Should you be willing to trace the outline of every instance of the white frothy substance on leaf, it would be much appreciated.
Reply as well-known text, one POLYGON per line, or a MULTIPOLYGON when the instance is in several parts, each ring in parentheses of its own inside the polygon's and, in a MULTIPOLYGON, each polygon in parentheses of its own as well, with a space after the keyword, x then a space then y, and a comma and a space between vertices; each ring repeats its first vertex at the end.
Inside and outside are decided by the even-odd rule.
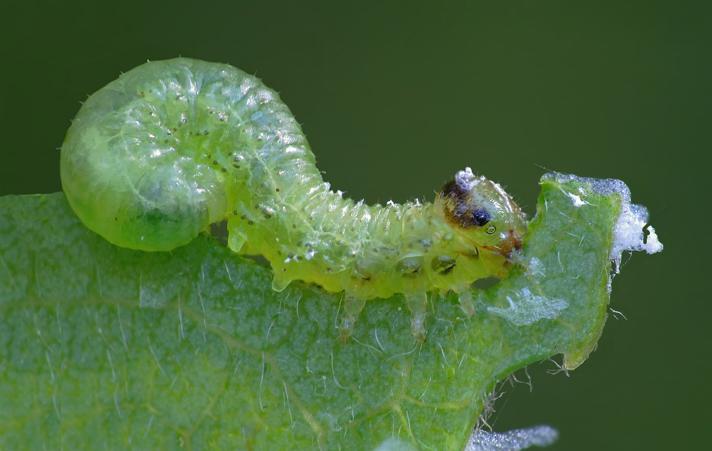
POLYGON ((542 447, 552 445, 558 438, 558 432, 550 426, 542 425, 523 429, 519 429, 503 432, 490 432, 482 430, 476 431, 471 437, 464 451, 516 451, 528 448, 534 446, 542 447))

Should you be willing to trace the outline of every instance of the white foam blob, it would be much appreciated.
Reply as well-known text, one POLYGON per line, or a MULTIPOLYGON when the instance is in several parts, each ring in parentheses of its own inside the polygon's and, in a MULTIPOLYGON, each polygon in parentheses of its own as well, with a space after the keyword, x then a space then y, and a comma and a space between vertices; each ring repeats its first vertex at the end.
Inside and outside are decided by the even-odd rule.
POLYGON ((663 251, 663 245, 659 240, 654 228, 650 225, 646 225, 648 220, 648 214, 646 208, 639 205, 631 204, 628 200, 622 203, 621 210, 614 229, 614 239, 610 254, 611 259, 616 263, 616 272, 619 272, 620 268, 621 256, 624 251, 643 251, 652 254, 663 251), (645 236, 646 229, 648 233, 647 240, 645 236))
POLYGON ((528 448, 534 446, 544 447, 552 444, 558 439, 558 432, 550 426, 542 425, 528 428, 514 430, 503 432, 489 432, 481 429, 474 432, 469 441, 464 451, 516 451, 528 448))
POLYGON ((578 208, 584 205, 588 204, 589 203, 583 200, 582 200, 580 196, 569 192, 566 192, 567 196, 571 199, 574 206, 574 207, 578 208))
POLYGON ((486 307, 487 311, 503 318, 518 326, 523 326, 532 324, 543 319, 554 319, 559 316, 560 312, 568 307, 568 303, 562 299, 552 299, 532 293, 530 289, 525 287, 514 291, 506 297, 508 304, 508 308, 503 308, 491 306, 486 307))

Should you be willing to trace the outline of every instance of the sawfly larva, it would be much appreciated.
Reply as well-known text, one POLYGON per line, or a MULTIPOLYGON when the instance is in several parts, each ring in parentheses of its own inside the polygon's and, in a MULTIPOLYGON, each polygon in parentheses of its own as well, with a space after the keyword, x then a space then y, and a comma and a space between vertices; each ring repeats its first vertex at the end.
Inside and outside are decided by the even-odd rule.
POLYGON ((301 127, 277 94, 254 77, 228 65, 179 58, 146 63, 124 74, 88 98, 69 128, 61 152, 61 179, 68 201, 86 226, 118 246, 147 251, 166 251, 188 243, 215 222, 227 221, 228 248, 243 254, 264 256, 272 265, 274 290, 283 290, 293 279, 314 283, 331 292, 345 292, 341 332, 348 337, 365 301, 401 293, 412 312, 413 334, 424 338, 427 291, 452 289, 459 294, 465 312, 474 313, 469 286, 479 278, 506 276, 512 251, 519 247, 527 224, 523 212, 499 185, 467 169, 460 171, 437 193, 432 203, 408 202, 403 204, 371 205, 345 198, 323 181, 301 127))

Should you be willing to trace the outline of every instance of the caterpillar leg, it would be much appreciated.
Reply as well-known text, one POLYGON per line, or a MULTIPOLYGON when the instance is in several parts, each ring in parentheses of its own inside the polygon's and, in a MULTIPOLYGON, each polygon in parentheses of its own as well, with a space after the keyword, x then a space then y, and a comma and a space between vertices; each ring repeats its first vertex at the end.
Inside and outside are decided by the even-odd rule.
POLYGON ((468 286, 461 286, 463 287, 458 287, 453 290, 458 297, 460 307, 465 314, 466 314, 468 318, 473 316, 475 313, 475 305, 472 297, 471 288, 468 286))
POLYGON ((231 229, 233 230, 228 232, 228 246, 234 253, 239 253, 243 246, 247 240, 247 236, 242 232, 236 229, 231 229))
POLYGON ((340 339, 343 343, 348 340, 353 332, 354 326, 365 304, 365 299, 354 296, 348 293, 346 293, 344 297, 343 306, 343 312, 341 315, 341 321, 339 326, 340 332, 340 339))
POLYGON ((286 289, 287 286, 291 283, 292 279, 289 278, 277 269, 273 274, 272 285, 272 289, 277 292, 281 292, 286 289))
POLYGON ((406 304, 410 310, 412 315, 411 320, 411 330, 414 337, 419 341, 424 341, 426 337, 425 321, 427 310, 427 292, 419 292, 406 294, 405 295, 406 304))

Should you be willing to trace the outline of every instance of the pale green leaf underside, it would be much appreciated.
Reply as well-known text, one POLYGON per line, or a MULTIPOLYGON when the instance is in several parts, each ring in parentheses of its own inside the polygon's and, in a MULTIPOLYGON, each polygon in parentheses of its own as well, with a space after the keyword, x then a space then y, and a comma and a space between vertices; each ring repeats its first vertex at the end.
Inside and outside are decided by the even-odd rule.
POLYGON ((271 291, 271 271, 250 260, 235 255, 207 235, 171 253, 146 253, 116 248, 80 225, 61 194, 0 197, 0 449, 275 449, 387 449, 462 450, 494 384, 520 367, 562 352, 569 368, 584 361, 600 334, 606 317, 612 231, 621 204, 618 193, 600 194, 580 180, 565 181, 545 178, 536 217, 531 224, 521 265, 511 277, 483 292, 473 292, 478 313, 467 319, 454 296, 432 295, 425 343, 415 342, 410 330, 410 315, 400 297, 368 302, 348 344, 338 341, 339 295, 326 294, 317 287, 296 283, 281 293, 271 291), (575 206, 566 192, 581 192, 585 206, 575 206))

